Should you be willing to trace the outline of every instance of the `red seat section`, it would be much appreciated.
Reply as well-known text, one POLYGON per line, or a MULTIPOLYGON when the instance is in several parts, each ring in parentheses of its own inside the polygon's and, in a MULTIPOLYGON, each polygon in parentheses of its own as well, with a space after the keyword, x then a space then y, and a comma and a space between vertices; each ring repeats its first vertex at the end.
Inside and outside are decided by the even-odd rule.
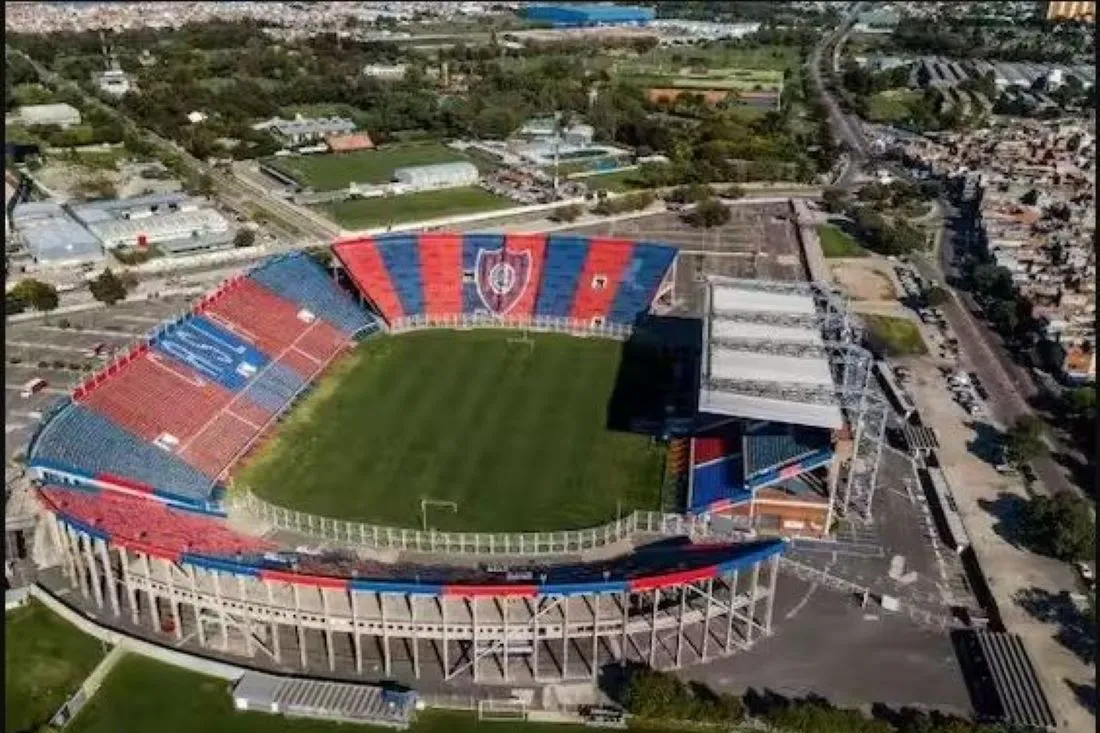
POLYGON ((729 425, 709 432, 709 434, 693 437, 693 465, 698 466, 720 458, 740 454, 742 450, 740 430, 734 425, 729 425))
POLYGON ((323 364, 323 360, 295 349, 289 349, 277 361, 305 378, 310 379, 316 374, 323 364))
POLYGON ((276 295, 250 278, 241 278, 211 299, 209 303, 201 307, 204 314, 213 321, 243 336, 274 359, 311 325, 297 317, 299 306, 276 295))
POLYGON ((295 343, 295 349, 321 363, 326 362, 345 345, 346 339, 340 332, 326 322, 317 319, 308 331, 301 336, 295 343))
POLYGON ((216 477, 238 453, 242 451, 266 420, 250 424, 227 411, 219 414, 213 420, 178 456, 198 470, 211 477, 216 477))
POLYGON ((590 242, 587 258, 576 287, 571 313, 572 318, 582 321, 589 321, 597 316, 607 319, 619 287, 625 270, 632 258, 634 250, 634 243, 626 240, 592 238, 590 242))
POLYGON ((462 242, 460 234, 421 234, 418 239, 420 254, 422 284, 425 301, 425 313, 430 316, 448 315, 460 313, 462 309, 462 242))
POLYGON ((132 433, 148 441, 154 441, 165 432, 175 437, 179 443, 185 442, 200 429, 234 397, 230 392, 218 384, 202 377, 185 365, 155 352, 147 351, 131 361, 99 385, 84 393, 79 400, 98 413, 109 418, 132 433))
POLYGON ((335 243, 332 250, 344 265, 348 274, 361 292, 369 296, 387 321, 391 322, 404 315, 403 307, 379 251, 373 240, 368 238, 335 243))
POLYGON ((250 537, 234 530, 223 520, 170 508, 165 504, 115 492, 101 492, 93 494, 52 487, 40 488, 40 497, 57 512, 108 533, 115 542, 126 545, 126 540, 166 550, 175 555, 185 552, 225 555, 262 552, 275 549, 275 545, 260 538, 250 537))
POLYGON ((505 239, 505 250, 511 253, 530 252, 530 272, 527 285, 519 299, 508 315, 518 317, 530 317, 534 315, 535 307, 542 276, 543 264, 545 260, 546 240, 546 234, 506 234, 505 239))

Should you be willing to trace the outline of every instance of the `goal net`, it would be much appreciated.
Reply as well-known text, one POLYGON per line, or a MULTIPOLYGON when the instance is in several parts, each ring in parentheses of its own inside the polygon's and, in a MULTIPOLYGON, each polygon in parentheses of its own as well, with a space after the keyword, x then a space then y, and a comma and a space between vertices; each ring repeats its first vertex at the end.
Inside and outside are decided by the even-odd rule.
POLYGON ((524 721, 527 717, 528 706, 526 701, 513 699, 490 699, 477 701, 478 719, 486 721, 513 721, 517 720, 524 721))

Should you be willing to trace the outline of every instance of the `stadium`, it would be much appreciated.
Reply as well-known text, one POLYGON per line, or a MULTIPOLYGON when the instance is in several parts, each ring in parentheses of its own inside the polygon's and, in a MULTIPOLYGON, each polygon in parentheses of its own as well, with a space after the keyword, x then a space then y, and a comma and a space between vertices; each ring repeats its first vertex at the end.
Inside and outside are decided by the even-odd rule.
POLYGON ((518 684, 596 680, 609 665, 640 664, 671 670, 736 653, 771 634, 776 577, 790 537, 825 537, 838 517, 868 518, 886 413, 868 388, 871 361, 843 298, 822 284, 683 275, 673 246, 591 236, 424 233, 335 242, 331 270, 306 253, 277 256, 232 279, 88 379, 45 415, 26 454, 44 516, 33 550, 40 565, 55 568, 51 588, 72 593, 86 612, 116 629, 261 670, 336 679, 518 684), (686 279, 694 293, 685 299, 676 290, 686 279))

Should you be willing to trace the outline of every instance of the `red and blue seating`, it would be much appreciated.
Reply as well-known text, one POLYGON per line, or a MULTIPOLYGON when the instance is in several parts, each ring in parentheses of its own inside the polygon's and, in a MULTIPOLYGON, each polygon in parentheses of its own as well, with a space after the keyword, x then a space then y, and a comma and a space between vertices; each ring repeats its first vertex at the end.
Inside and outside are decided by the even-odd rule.
POLYGON ((353 282, 389 322, 408 316, 439 317, 460 314, 485 314, 523 319, 549 317, 591 322, 595 319, 632 325, 649 308, 656 291, 674 259, 675 248, 623 240, 560 235, 448 234, 419 234, 397 234, 339 242, 332 248, 353 282))

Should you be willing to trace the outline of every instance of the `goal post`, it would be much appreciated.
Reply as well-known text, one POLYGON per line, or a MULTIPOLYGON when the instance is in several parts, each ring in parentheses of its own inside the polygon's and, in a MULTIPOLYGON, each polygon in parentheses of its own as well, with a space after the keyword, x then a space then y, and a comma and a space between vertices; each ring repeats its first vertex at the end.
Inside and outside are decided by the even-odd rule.
POLYGON ((528 705, 526 701, 518 699, 484 699, 477 702, 478 719, 482 721, 526 721, 528 713, 528 705))

